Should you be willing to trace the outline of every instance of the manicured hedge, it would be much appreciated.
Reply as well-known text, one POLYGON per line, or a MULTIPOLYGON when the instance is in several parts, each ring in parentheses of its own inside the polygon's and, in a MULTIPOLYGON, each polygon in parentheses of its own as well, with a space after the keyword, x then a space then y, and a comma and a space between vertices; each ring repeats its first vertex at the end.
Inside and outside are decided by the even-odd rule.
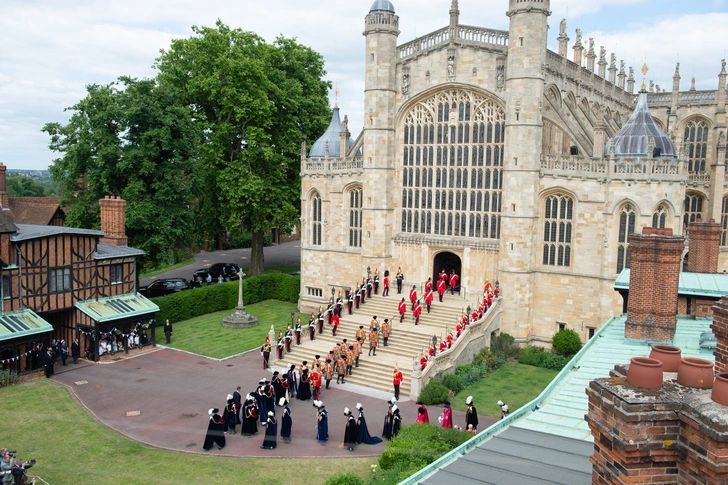
MULTIPOLYGON (((200 315, 234 308, 238 301, 238 281, 219 284, 214 284, 151 299, 160 309, 156 316, 157 326, 161 325, 168 319, 173 323, 189 319, 200 315)), ((243 281, 243 295, 245 304, 252 304, 265 300, 272 299, 294 303, 298 302, 300 287, 300 276, 295 276, 279 273, 268 273, 246 278, 243 281)))

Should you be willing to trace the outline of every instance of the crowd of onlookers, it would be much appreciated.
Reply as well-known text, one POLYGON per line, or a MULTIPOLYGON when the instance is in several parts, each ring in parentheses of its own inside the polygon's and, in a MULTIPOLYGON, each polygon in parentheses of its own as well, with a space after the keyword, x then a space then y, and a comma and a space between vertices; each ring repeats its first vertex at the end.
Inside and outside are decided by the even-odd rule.
POLYGON ((35 484, 37 479, 27 476, 27 470, 37 462, 33 459, 29 460, 25 460, 15 457, 16 450, 9 450, 3 447, 0 451, 0 483, 3 485, 18 485, 35 484))

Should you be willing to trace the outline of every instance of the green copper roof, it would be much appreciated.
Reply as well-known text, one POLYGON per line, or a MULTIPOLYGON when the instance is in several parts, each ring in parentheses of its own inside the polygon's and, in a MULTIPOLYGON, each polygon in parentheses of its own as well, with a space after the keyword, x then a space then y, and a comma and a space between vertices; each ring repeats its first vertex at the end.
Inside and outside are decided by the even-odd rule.
POLYGON ((103 298, 96 300, 88 300, 75 303, 77 308, 94 320, 100 323, 118 320, 124 318, 147 316, 159 311, 159 307, 143 296, 139 294, 126 294, 122 295, 103 298))
MULTIPOLYGON (((728 294, 728 274, 693 273, 681 272, 679 276, 679 283, 678 294, 683 295, 709 297, 718 298, 728 294)), ((629 289, 630 269, 624 269, 617 278, 613 286, 614 289, 629 289)))
POLYGON ((47 322, 31 310, 20 310, 0 315, 0 341, 18 337, 36 334, 43 333, 53 330, 52 325, 47 322))

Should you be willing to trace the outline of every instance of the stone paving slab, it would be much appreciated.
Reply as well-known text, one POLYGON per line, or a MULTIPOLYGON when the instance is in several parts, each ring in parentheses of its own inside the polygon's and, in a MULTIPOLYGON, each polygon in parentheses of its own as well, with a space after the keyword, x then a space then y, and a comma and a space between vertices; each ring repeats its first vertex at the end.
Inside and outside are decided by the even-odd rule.
MULTIPOLYGON (((359 445, 352 453, 342 447, 345 423, 343 409, 348 406, 354 413, 357 402, 363 403, 371 435, 381 436, 383 418, 387 410, 386 395, 380 392, 369 392, 360 386, 331 384, 331 389, 322 391, 321 399, 329 412, 329 443, 323 447, 315 441, 316 411, 310 401, 293 400, 290 405, 293 419, 292 442, 287 444, 279 440, 276 450, 261 450, 263 428, 250 440, 239 435, 228 435, 226 448, 205 452, 202 447, 209 417, 208 409, 213 407, 224 408, 227 393, 232 393, 237 385, 241 385, 243 395, 254 390, 261 377, 271 378, 270 371, 262 371, 259 354, 254 352, 221 361, 171 349, 160 349, 154 352, 104 365, 99 364, 78 366, 51 378, 68 387, 87 410, 104 425, 134 440, 150 446, 183 452, 244 457, 321 457, 379 456, 386 445, 359 445)), ((413 424, 417 414, 417 405, 410 400, 399 404, 404 424, 413 424)), ((442 408, 429 407, 430 420, 436 423, 442 408)), ((454 424, 465 425, 465 413, 453 412, 454 424)), ((482 430, 493 423, 493 419, 481 417, 482 430)))

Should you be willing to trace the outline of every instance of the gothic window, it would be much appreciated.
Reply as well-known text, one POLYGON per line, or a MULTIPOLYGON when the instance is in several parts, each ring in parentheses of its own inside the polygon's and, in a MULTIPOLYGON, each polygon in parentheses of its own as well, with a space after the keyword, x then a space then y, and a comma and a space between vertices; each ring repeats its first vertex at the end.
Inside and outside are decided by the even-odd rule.
POLYGON ((684 203, 684 217, 683 221, 684 229, 687 233, 688 224, 697 220, 702 219, 702 214, 704 198, 699 194, 687 194, 684 203))
POLYGON ((708 131, 708 126, 705 121, 698 119, 689 121, 685 128, 683 141, 687 150, 688 158, 688 169, 690 173, 705 173, 706 164, 708 131))
POLYGON ((722 230, 721 237, 721 241, 720 246, 727 246, 728 244, 727 238, 728 230, 728 197, 723 199, 722 205, 721 218, 722 230))
POLYGON ((666 208, 664 204, 660 204, 657 208, 653 214, 652 219, 652 228, 665 228, 667 220, 667 212, 666 208))
POLYGON ((350 191, 349 194, 349 246, 354 247, 361 247, 362 223, 362 189, 358 188, 350 191))
POLYGON ((319 194, 315 193, 312 198, 311 207, 312 214, 311 212, 312 227, 311 240, 313 245, 322 245, 322 202, 319 194))
POLYGON ((548 197, 545 202, 544 222, 543 253, 543 264, 553 266, 570 266, 571 262, 572 230, 574 201, 571 197, 561 194, 557 194, 548 197))
POLYGON ((629 235, 634 233, 636 216, 633 206, 630 204, 625 204, 620 211, 619 220, 617 267, 616 272, 619 273, 625 268, 630 268, 630 255, 628 239, 629 235))
POLYGON ((419 200, 415 194, 413 205, 410 193, 402 192, 402 231, 476 238, 498 238, 500 233, 500 209, 505 123, 504 111, 495 100, 472 92, 457 90, 436 93, 412 107, 403 118, 402 134, 403 147, 402 180, 405 187, 437 188, 433 205, 431 191, 422 192, 419 200), (419 218, 411 217, 410 208, 419 210, 419 218))

